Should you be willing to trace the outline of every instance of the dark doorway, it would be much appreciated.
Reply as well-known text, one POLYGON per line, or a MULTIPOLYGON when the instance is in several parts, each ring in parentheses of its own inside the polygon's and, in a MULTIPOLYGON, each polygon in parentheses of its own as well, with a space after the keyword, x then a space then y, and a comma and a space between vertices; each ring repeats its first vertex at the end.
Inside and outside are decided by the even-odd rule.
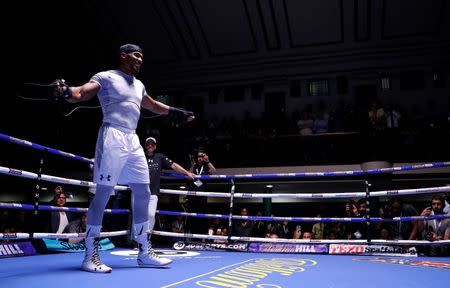
POLYGON ((286 104, 286 92, 272 92, 270 93, 265 93, 265 107, 264 116, 267 126, 265 127, 271 127, 279 129, 283 127, 283 122, 285 118, 286 104))
POLYGON ((364 111, 368 110, 372 102, 376 100, 377 98, 377 86, 374 84, 367 84, 365 85, 358 85, 353 87, 354 91, 354 102, 357 108, 358 108, 362 111, 364 111))

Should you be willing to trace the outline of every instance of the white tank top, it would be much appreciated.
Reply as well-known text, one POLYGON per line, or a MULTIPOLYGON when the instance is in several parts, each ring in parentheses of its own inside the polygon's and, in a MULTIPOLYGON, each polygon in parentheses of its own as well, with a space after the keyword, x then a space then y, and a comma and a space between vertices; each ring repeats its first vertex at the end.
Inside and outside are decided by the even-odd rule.
POLYGON ((133 76, 124 73, 118 70, 110 70, 108 71, 100 72, 94 75, 90 80, 97 82, 101 87, 97 95, 103 111, 103 122, 108 123, 119 128, 122 127, 132 130, 136 129, 140 116, 140 112, 142 99, 145 94, 145 88, 142 82, 133 76))

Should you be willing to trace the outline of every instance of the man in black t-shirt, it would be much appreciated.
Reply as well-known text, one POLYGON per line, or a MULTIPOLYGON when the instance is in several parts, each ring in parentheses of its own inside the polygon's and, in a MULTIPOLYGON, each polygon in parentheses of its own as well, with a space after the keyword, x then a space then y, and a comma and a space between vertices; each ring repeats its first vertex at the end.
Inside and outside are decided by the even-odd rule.
POLYGON ((160 177, 162 169, 172 169, 178 172, 187 176, 191 180, 195 180, 195 174, 188 171, 178 164, 174 162, 161 153, 156 153, 157 143, 155 137, 148 137, 145 142, 145 149, 150 176, 150 188, 151 194, 149 206, 149 221, 150 231, 154 231, 153 230, 155 223, 155 217, 158 199, 158 195, 160 194, 160 177))

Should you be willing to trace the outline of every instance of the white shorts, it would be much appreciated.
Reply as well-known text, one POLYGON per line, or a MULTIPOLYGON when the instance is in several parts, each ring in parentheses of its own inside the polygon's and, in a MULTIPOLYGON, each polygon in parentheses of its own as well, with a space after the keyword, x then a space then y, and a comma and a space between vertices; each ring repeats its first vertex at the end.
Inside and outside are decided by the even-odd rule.
POLYGON ((144 152, 137 135, 132 131, 128 132, 124 132, 122 128, 116 128, 104 123, 100 129, 97 140, 95 156, 94 175, 94 183, 110 186, 114 186, 120 183, 126 185, 130 183, 146 184, 150 183, 148 166, 144 152))

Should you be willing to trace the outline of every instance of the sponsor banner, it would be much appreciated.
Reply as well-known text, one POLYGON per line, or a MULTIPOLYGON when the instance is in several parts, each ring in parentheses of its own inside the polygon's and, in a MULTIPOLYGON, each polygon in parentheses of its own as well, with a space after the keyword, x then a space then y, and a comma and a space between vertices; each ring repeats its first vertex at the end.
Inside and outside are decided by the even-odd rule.
POLYGON ((21 256, 27 256, 36 255, 37 253, 34 247, 31 242, 1 242, 0 240, 0 258, 12 257, 21 256))
POLYGON ((355 244, 330 244, 329 250, 329 254, 362 254, 364 253, 365 245, 355 244))
POLYGON ((180 241, 175 243, 174 244, 174 249, 179 250, 188 250, 211 251, 247 251, 248 247, 248 245, 249 244, 240 242, 234 243, 214 243, 192 242, 188 242, 180 241))
POLYGON ((251 252, 266 252, 272 253, 270 252, 279 253, 305 253, 324 254, 328 253, 328 246, 325 244, 304 244, 282 243, 265 243, 253 242, 249 244, 248 251, 251 252))
POLYGON ((412 247, 408 248, 403 246, 379 245, 369 245, 347 244, 331 244, 329 250, 329 254, 340 254, 363 255, 386 256, 393 256, 414 257, 418 256, 416 248, 412 247))
POLYGON ((352 260, 359 261, 364 261, 382 263, 413 266, 417 266, 425 268, 430 268, 449 269, 450 271, 450 262, 433 261, 425 260, 417 260, 411 259, 397 258, 358 258, 352 260))
MULTIPOLYGON (((73 244, 66 241, 55 239, 42 238, 43 241, 47 250, 57 252, 82 252, 86 250, 85 246, 84 241, 77 243, 73 244)), ((99 241, 99 250, 101 251, 106 250, 110 250, 116 247, 114 245, 108 238, 105 238, 99 241)))

